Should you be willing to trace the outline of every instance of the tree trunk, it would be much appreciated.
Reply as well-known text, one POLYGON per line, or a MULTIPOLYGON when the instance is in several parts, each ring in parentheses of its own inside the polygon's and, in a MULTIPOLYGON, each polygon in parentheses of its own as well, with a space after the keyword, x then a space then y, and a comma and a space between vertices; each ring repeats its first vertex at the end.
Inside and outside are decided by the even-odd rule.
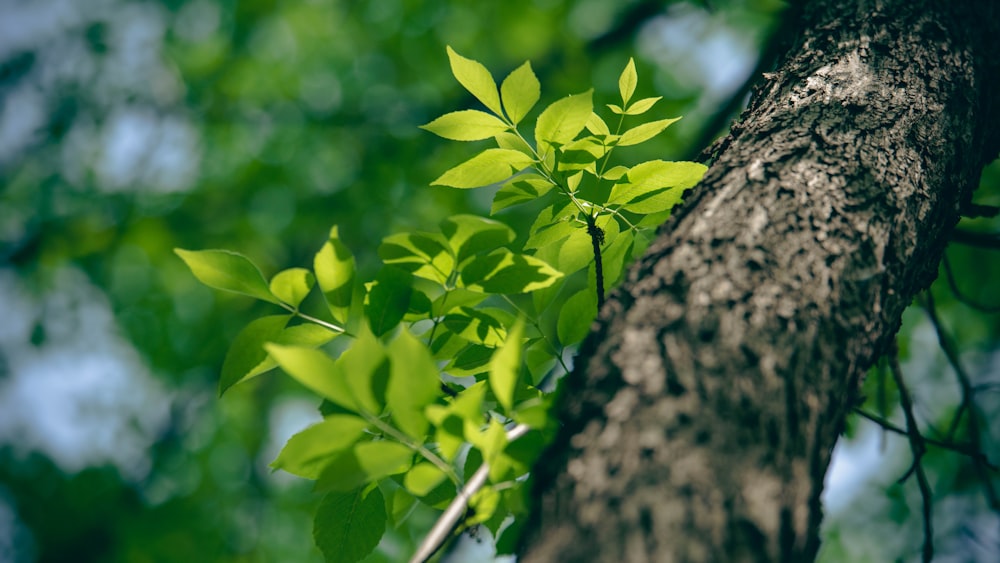
POLYGON ((894 339, 904 308, 934 279, 947 238, 977 183, 983 165, 997 155, 999 10, 993 1, 885 0, 820 0, 806 3, 796 15, 800 32, 778 70, 765 78, 752 103, 724 141, 710 170, 606 305, 561 393, 559 436, 535 469, 537 505, 527 528, 520 561, 810 561, 819 549, 820 495, 830 455, 865 372, 894 339))

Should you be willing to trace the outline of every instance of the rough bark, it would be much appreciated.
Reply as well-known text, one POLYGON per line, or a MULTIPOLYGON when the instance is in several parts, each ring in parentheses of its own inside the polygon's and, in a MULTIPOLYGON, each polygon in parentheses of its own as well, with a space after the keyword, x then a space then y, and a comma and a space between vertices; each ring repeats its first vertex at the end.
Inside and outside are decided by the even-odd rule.
POLYGON ((535 469, 537 502, 522 549, 521 561, 810 561, 818 551, 822 485, 832 450, 863 374, 884 350, 898 329, 903 309, 934 279, 946 240, 977 183, 982 166, 997 155, 997 9, 992 2, 822 0, 806 3, 798 13, 800 32, 775 74, 767 75, 754 100, 722 144, 707 175, 606 305, 561 393, 559 436, 535 469))

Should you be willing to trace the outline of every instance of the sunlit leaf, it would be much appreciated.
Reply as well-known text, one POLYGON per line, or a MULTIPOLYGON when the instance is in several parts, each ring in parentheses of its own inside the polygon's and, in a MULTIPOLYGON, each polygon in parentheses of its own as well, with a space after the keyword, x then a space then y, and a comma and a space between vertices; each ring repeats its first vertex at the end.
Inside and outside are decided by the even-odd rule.
POLYGON ((433 301, 431 309, 432 316, 437 317, 445 314, 458 307, 475 305, 484 300, 487 296, 483 293, 470 291, 465 289, 457 288, 444 293, 433 301))
POLYGON ((478 62, 461 56, 449 46, 446 48, 453 74, 460 84, 464 87, 489 109, 498 115, 502 115, 501 103, 496 83, 492 75, 487 68, 478 62))
POLYGON ((592 99, 593 90, 589 90, 583 93, 569 96, 555 102, 547 107, 538 117, 535 130, 535 138, 538 143, 556 144, 563 145, 573 140, 589 121, 593 110, 592 99))
POLYGON ((348 449, 363 436, 368 423, 359 417, 347 415, 333 415, 292 436, 285 445, 276 459, 269 466, 309 479, 318 478, 325 464, 338 454, 348 449))
POLYGON ((504 209, 518 204, 535 200, 550 192, 555 185, 551 182, 535 174, 522 174, 513 178, 502 186, 495 195, 490 213, 494 214, 504 209))
POLYGON ((543 261, 532 256, 515 254, 506 249, 500 249, 490 254, 475 257, 463 270, 461 275, 463 284, 470 289, 490 293, 513 294, 530 292, 550 285, 563 275, 543 261))
POLYGON ((385 404, 385 397, 390 371, 388 360, 384 346, 363 323, 352 345, 340 355, 336 363, 337 368, 346 382, 347 387, 356 404, 368 413, 375 414, 381 413, 385 404))
POLYGON ((463 110, 446 114, 420 127, 444 138, 459 141, 473 141, 491 138, 507 130, 509 126, 497 117, 478 110, 463 110))
POLYGON ((623 104, 627 104, 633 95, 637 84, 637 74, 634 61, 631 57, 625 68, 619 78, 619 85, 620 93, 623 104))
POLYGON ((455 255, 460 263, 472 255, 489 252, 514 240, 515 234, 511 228, 504 224, 497 221, 474 215, 453 215, 441 222, 441 229, 455 255))
POLYGON ((413 337, 405 328, 386 348, 390 359, 390 375, 386 396, 387 403, 390 413, 398 428, 410 436, 419 440, 423 439, 427 431, 428 421, 423 412, 424 408, 439 396, 441 383, 438 368, 425 344, 413 337))
MULTIPOLYGON (((617 184, 613 187, 608 202, 610 204, 625 204, 638 200, 645 200, 651 196, 663 193, 666 189, 678 192, 675 197, 679 198, 682 191, 693 186, 699 182, 707 169, 703 164, 692 162, 672 162, 655 160, 638 164, 629 171, 627 176, 628 182, 617 184)), ((659 200, 640 206, 645 212, 635 208, 635 212, 648 213, 669 209, 669 207, 656 207, 653 203, 659 205, 661 200, 674 199, 674 195, 664 195, 659 200)))
POLYGON ((338 229, 335 225, 331 230, 328 239, 314 258, 314 270, 317 282, 323 294, 331 313, 335 319, 341 323, 346 323, 354 291, 355 269, 355 261, 351 251, 340 241, 338 229))
POLYGON ((434 281, 440 284, 445 284, 455 266, 455 261, 446 241, 439 235, 411 232, 387 236, 377 251, 385 264, 395 266, 411 273, 415 276, 434 281))
POLYGON ((596 113, 592 112, 585 126, 593 135, 610 135, 611 133, 609 128, 605 121, 596 113))
POLYGON ((331 358, 321 351, 312 349, 293 346, 284 346, 276 344, 266 344, 265 349, 284 371, 308 388, 334 403, 349 410, 355 411, 357 407, 355 401, 342 372, 331 358))
POLYGON ((385 532, 386 520, 385 504, 383 496, 377 487, 365 487, 346 492, 328 493, 320 503, 315 514, 313 532, 314 540, 327 561, 335 561, 339 563, 354 563, 364 558, 374 550, 385 532))
POLYGON ((655 105, 663 97, 655 97, 643 98, 628 106, 627 110, 625 112, 626 115, 639 115, 645 113, 655 105))
POLYGON ((420 462, 407 472, 403 481, 405 488, 413 494, 421 497, 426 495, 432 491, 436 486, 446 479, 446 474, 440 469, 434 465, 428 462, 420 462))
POLYGON ((509 413, 513 406, 514 391, 519 381, 524 330, 524 320, 519 318, 510 330, 505 343, 495 352, 490 362, 489 377, 490 387, 499 402, 509 413))
POLYGON ((502 322, 497 318, 486 311, 463 307, 456 312, 448 314, 443 320, 443 325, 451 332, 471 342, 492 348, 501 344, 506 337, 507 332, 502 322))
POLYGON ((536 104, 540 96, 540 84, 531 67, 529 62, 525 62, 506 77, 501 85, 501 95, 504 107, 511 122, 515 124, 519 123, 536 104))
POLYGON ((463 189, 487 186, 510 178, 513 174, 530 166, 534 162, 531 158, 519 151, 510 149, 495 148, 486 150, 463 163, 449 170, 433 181, 431 185, 439 185, 463 189))
POLYGON ((276 297, 296 309, 315 284, 315 277, 311 271, 303 268, 291 268, 278 273, 272 279, 269 285, 270 292, 276 297))
POLYGON ((661 132, 671 124, 679 120, 681 117, 644 123, 628 130, 623 133, 617 143, 618 146, 629 146, 639 144, 652 138, 661 132))
POLYGON ((279 300, 272 295, 263 276, 255 264, 242 254, 226 250, 211 250, 191 251, 178 248, 174 250, 188 266, 197 279, 207 286, 217 289, 239 293, 277 304, 279 300))

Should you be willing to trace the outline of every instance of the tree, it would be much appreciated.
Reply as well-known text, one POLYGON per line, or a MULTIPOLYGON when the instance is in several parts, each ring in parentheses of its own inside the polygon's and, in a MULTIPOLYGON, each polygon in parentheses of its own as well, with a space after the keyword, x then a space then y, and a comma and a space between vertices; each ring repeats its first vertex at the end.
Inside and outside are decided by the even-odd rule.
POLYGON ((951 230, 969 204, 982 167, 998 153, 1000 138, 991 126, 998 114, 998 6, 986 1, 947 5, 939 2, 818 0, 796 6, 799 33, 776 71, 765 78, 749 108, 715 150, 711 170, 605 305, 562 392, 560 434, 534 470, 539 500, 522 549, 523 561, 589 561, 812 560, 819 546, 820 494, 830 455, 867 369, 891 348, 904 308, 932 282, 951 230))

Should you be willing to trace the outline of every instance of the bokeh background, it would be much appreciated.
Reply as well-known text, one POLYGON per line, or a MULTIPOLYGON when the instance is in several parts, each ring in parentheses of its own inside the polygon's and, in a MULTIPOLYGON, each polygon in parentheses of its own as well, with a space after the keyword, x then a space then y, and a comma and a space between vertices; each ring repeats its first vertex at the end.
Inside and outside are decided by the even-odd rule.
MULTIPOLYGON (((487 213, 491 196, 428 186, 429 181, 476 149, 444 141, 416 128, 444 112, 475 105, 450 75, 444 46, 483 62, 500 78, 527 58, 543 82, 543 103, 595 86, 597 99, 613 103, 620 69, 635 56, 642 96, 663 96, 655 117, 685 117, 633 158, 690 159, 724 131, 747 97, 749 79, 773 62, 776 39, 795 32, 782 25, 783 3, 777 0, 648 1, 640 0, 451 0, 0 0, 0 562, 310 562, 322 559, 312 544, 312 511, 317 501, 308 483, 266 467, 289 436, 319 418, 316 400, 278 372, 258 378, 218 398, 217 378, 229 341, 248 321, 267 312, 267 305, 212 291, 198 284, 171 249, 227 248, 247 254, 269 274, 287 267, 308 265, 334 223, 358 258, 362 273, 373 273, 380 237, 405 229, 433 229, 443 217, 459 212, 487 213)), ((905 440, 856 419, 839 449, 826 494, 825 560, 884 561, 917 557, 921 539, 920 498, 913 480, 897 483, 911 461, 905 440)), ((924 461, 934 480, 937 542, 944 561, 1000 561, 1000 524, 994 503, 967 457, 934 448, 924 461)), ((987 423, 983 448, 997 461, 999 363, 997 318, 961 304, 941 280, 934 288, 937 307, 975 382, 976 399, 987 423)), ((925 312, 913 307, 900 338, 905 369, 927 432, 947 427, 962 395, 925 312)), ((977 301, 999 304, 997 252, 957 245, 948 252, 961 291, 977 301)), ((433 513, 418 512, 385 539, 370 561, 403 561, 432 523, 433 513)), ((874 372, 868 386, 887 406, 884 414, 902 426, 891 380, 874 372)), ((1000 205, 1000 167, 986 171, 977 202, 1000 205)), ((976 219, 963 226, 983 233, 1000 230, 996 220, 976 219)), ((531 221, 530 210, 501 217, 516 227, 531 221)))

